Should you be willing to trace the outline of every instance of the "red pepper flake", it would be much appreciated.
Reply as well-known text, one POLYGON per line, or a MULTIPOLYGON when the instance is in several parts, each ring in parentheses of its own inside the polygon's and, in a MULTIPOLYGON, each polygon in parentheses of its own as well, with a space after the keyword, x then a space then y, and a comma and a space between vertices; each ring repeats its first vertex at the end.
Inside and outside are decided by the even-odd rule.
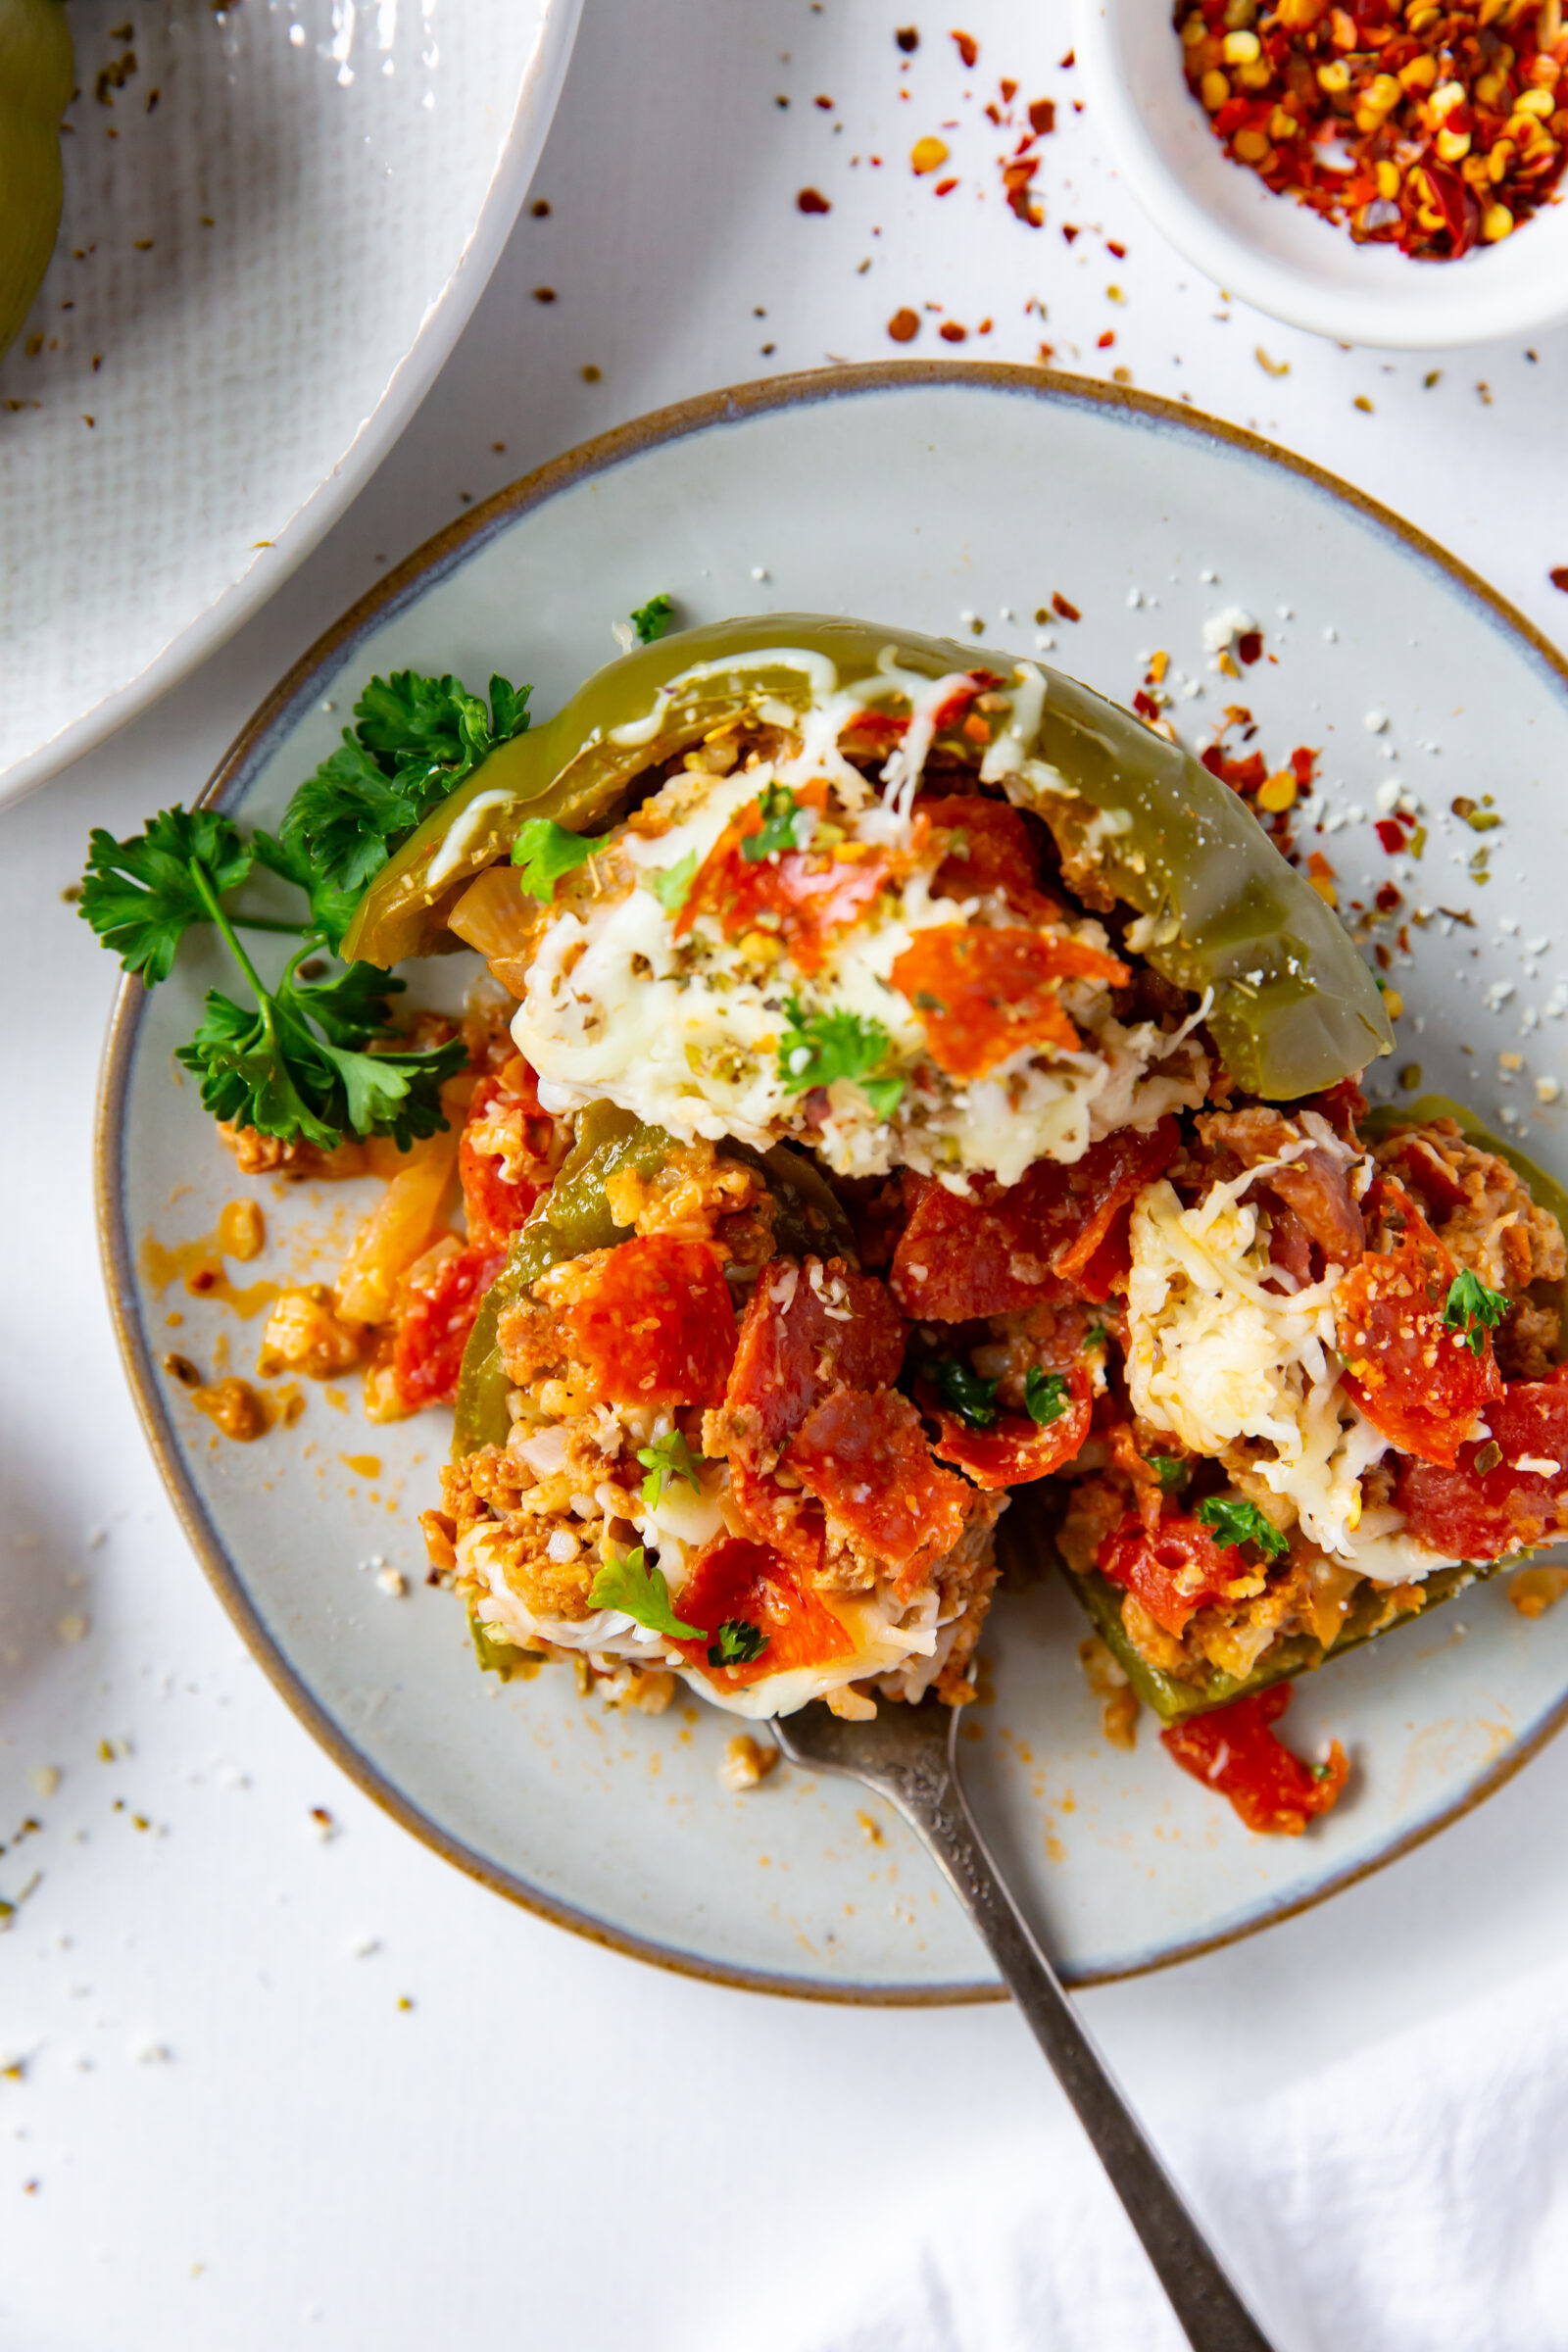
POLYGON ((1386 882, 1379 887, 1375 896, 1375 902, 1378 911, 1386 915, 1392 913, 1403 904, 1402 894, 1396 886, 1391 882, 1386 882))
POLYGON ((1236 650, 1239 658, 1245 665, 1253 665, 1262 654, 1262 633, 1254 630, 1242 633, 1236 640, 1236 650))
POLYGON ((920 37, 916 26, 911 25, 897 29, 895 36, 896 46, 905 54, 912 54, 918 49, 920 37))
POLYGON ((1106 349, 1112 347, 1115 341, 1115 330, 1104 330, 1098 338, 1098 348, 1106 349))
POLYGON ((814 100, 814 106, 823 111, 832 111, 835 103, 829 95, 818 95, 814 100))
POLYGON ((1052 610, 1059 617, 1070 622, 1078 622, 1082 617, 1080 610, 1058 591, 1054 591, 1052 598, 1052 610))
POLYGON ((906 307, 896 312, 888 322, 887 330, 890 337, 898 343, 906 343, 912 341, 918 332, 920 322, 917 313, 906 307))
POLYGON ((1560 591, 1568 593, 1568 565, 1561 565, 1552 568, 1548 575, 1552 585, 1560 591))
POLYGON ((939 329, 940 337, 952 343, 960 343, 967 339, 967 329, 956 321, 945 320, 939 329))
POLYGON ((977 41, 968 33, 961 30, 954 29, 951 35, 956 46, 962 62, 966 68, 973 68, 977 62, 979 53, 977 41))
POLYGON ((945 197, 953 192, 959 183, 956 177, 951 177, 935 183, 933 194, 938 197, 945 197))
POLYGON ((1106 250, 1117 259, 1125 259, 1127 249, 1122 243, 1112 240, 1106 240, 1106 250))
POLYGON ((1055 124, 1055 103, 1049 99, 1039 99, 1029 103, 1028 112, 1031 127, 1036 136, 1045 136, 1054 132, 1055 124))
POLYGON ((1080 232, 1079 228, 1075 224, 1063 223, 1061 232, 1065 241, 1070 246, 1074 243, 1080 232))
POLYGON ((1154 722, 1159 717, 1159 706, 1152 695, 1141 688, 1134 694, 1133 707, 1136 712, 1151 723, 1154 722))
POLYGON ((1062 56, 1058 62, 1060 70, 1071 70, 1075 65, 1075 50, 1071 48, 1062 56))
POLYGON ((831 210, 830 202, 814 188, 808 186, 799 191, 796 201, 798 210, 805 215, 827 215, 831 210))
POLYGON ((1388 855, 1396 856, 1404 854, 1406 847, 1405 835, 1399 824, 1391 818, 1384 818, 1377 821, 1375 828, 1380 844, 1388 855))
POLYGON ((980 335, 986 335, 993 331, 993 319, 988 316, 980 321, 976 331, 980 335))
POLYGON ((1000 87, 1002 99, 1004 104, 1010 104, 1016 93, 1019 85, 1014 79, 1003 78, 1000 83, 1000 87))
POLYGON ((552 304, 558 299, 556 291, 553 287, 545 286, 537 286, 532 291, 533 299, 539 303, 547 305, 552 304))

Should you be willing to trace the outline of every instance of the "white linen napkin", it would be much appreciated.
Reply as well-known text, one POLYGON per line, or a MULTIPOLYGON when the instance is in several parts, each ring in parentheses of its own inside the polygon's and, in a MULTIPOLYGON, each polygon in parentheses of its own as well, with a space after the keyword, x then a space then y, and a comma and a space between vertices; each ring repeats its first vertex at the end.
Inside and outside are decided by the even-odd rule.
MULTIPOLYGON (((1568 2336, 1568 1966, 1535 1974, 1255 2102, 1228 2103, 1160 2134, 1162 2152, 1244 2283, 1279 2352, 1560 2352, 1568 2336)), ((1046 2178, 1037 2148, 988 2147, 980 2163, 932 2166, 928 2197, 911 2199, 907 2180, 868 2187, 864 2209, 789 2276, 771 2278, 762 2325, 746 2328, 747 2352, 1181 2352, 1185 2341, 1086 2146, 1060 2142, 1046 2178)))

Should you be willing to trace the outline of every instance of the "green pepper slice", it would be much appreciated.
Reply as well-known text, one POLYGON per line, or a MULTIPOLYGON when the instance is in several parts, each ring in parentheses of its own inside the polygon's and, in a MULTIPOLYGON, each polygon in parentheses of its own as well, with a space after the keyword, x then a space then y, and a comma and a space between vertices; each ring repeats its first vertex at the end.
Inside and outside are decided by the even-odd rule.
POLYGON ((589 1105, 580 1116, 575 1145, 545 1200, 514 1238, 502 1270, 483 1298, 463 1358, 455 1415, 452 1458, 459 1459, 488 1444, 505 1446, 512 1427, 506 1403, 510 1387, 498 1340, 501 1317, 553 1266, 597 1249, 608 1249, 628 1238, 632 1229, 615 1224, 604 1194, 609 1177, 629 1165, 645 1175, 653 1175, 678 1146, 664 1130, 647 1125, 606 1101, 589 1105))
MULTIPOLYGON (((1393 1049, 1392 1033, 1373 980, 1330 907, 1285 861, 1244 803, 1187 752, 1155 735, 1132 714, 1047 665, 985 649, 817 615, 776 614, 710 624, 637 650, 591 678, 552 720, 497 751, 428 817, 371 885, 345 942, 345 954, 384 965, 433 946, 462 888, 485 866, 504 857, 529 816, 583 831, 612 817, 635 778, 744 710, 778 702, 799 712, 839 690, 881 708, 939 678, 984 670, 1002 683, 995 710, 966 712, 986 724, 990 771, 1017 805, 1038 809, 1067 855, 1145 919, 1138 954, 1185 990, 1214 992, 1208 1022, 1231 1074, 1243 1089, 1281 1102, 1321 1090, 1393 1049)), ((973 760, 979 745, 956 733, 950 741, 973 760)))
POLYGON ((21 329, 36 296, 52 254, 61 219, 63 192, 60 124, 73 91, 74 75, 73 44, 62 0, 0 0, 0 354, 21 329))
MULTIPOLYGON (((1280 1640, 1249 1677, 1236 1678, 1209 1666, 1201 1683, 1176 1678, 1151 1665, 1129 1641, 1122 1624, 1122 1591, 1097 1570, 1081 1575, 1061 1565, 1061 1571, 1102 1640, 1127 1674, 1134 1690, 1168 1725, 1317 1668, 1446 1602, 1475 1583, 1522 1563, 1518 1559, 1462 1564, 1435 1571, 1422 1583, 1423 1605, 1385 1617, 1386 1590, 1365 1582, 1351 1596, 1342 1631, 1330 1649, 1309 1635, 1298 1634, 1280 1640)), ((1515 1147, 1493 1135, 1473 1113, 1446 1097, 1430 1094, 1407 1106, 1379 1105, 1360 1124, 1362 1135, 1375 1142, 1401 1125, 1424 1125, 1439 1117, 1452 1118, 1470 1142, 1504 1158, 1527 1183, 1537 1203, 1550 1210, 1568 1232, 1568 1192, 1515 1147)), ((1008 1538, 1011 1556, 1025 1574, 1041 1553, 1051 1557, 1055 1549, 1043 1497, 1035 1497, 1021 1514, 1017 1495, 999 1532, 1008 1538)), ((1568 1311, 1568 1281, 1561 1289, 1561 1304, 1568 1311)))

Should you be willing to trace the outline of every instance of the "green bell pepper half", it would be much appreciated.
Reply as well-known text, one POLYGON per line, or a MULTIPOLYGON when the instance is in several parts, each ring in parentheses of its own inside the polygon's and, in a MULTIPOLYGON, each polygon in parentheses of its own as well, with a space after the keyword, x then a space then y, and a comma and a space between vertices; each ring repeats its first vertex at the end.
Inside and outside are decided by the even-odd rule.
MULTIPOLYGON (((1208 1025, 1237 1084, 1271 1101, 1295 1100, 1360 1071, 1373 1056, 1392 1051, 1392 1033, 1373 980, 1330 907, 1286 862, 1245 804, 1187 752, 1154 734, 1131 713, 1038 662, 1046 689, 1037 724, 1007 740, 1005 789, 1016 804, 1042 813, 1066 854, 1089 862, 1115 897, 1148 918, 1144 956, 1157 971, 1191 992, 1214 991, 1208 1025)), ((479 870, 507 856, 524 821, 539 816, 583 832, 613 818, 634 779, 749 707, 770 700, 802 711, 833 689, 861 689, 872 704, 890 700, 885 658, 927 681, 981 668, 1012 681, 1020 664, 1011 655, 819 615, 776 614, 713 623, 638 649, 595 675, 551 720, 494 752, 419 827, 372 883, 345 941, 344 954, 384 965, 434 946, 459 894, 479 870)), ((983 716, 997 738, 1008 732, 1012 705, 983 716)), ((975 742, 939 731, 936 742, 976 758, 975 742)))
MULTIPOLYGON (((1458 1565, 1435 1571, 1423 1582, 1423 1606, 1384 1618, 1387 1590, 1366 1582, 1353 1592, 1340 1636, 1328 1650, 1313 1636, 1298 1634, 1278 1641, 1249 1677, 1235 1678, 1209 1666, 1201 1683, 1175 1678, 1151 1665, 1129 1641, 1122 1624, 1122 1590, 1095 1570, 1081 1576, 1060 1563, 1061 1571, 1098 1632, 1128 1676, 1135 1692, 1168 1725, 1322 1666, 1445 1602, 1502 1568, 1522 1565, 1522 1556, 1503 1561, 1458 1565)), ((1442 1116, 1453 1119, 1470 1142, 1504 1158, 1529 1185, 1536 1202, 1551 1211, 1568 1232, 1568 1192, 1515 1147, 1495 1137, 1464 1106, 1441 1095, 1424 1096, 1409 1106, 1379 1105, 1359 1124, 1362 1135, 1373 1142, 1403 1125, 1422 1125, 1442 1116)), ((1016 1495, 999 1533, 1009 1536, 1012 1555, 1022 1567, 1034 1555, 1055 1556, 1047 1508, 1040 1497, 1020 1515, 1016 1495)), ((1564 1281, 1560 1302, 1568 1311, 1568 1281, 1564 1281)))
POLYGON ((23 326, 42 282, 58 234, 63 197, 60 124, 73 93, 74 74, 73 43, 62 0, 0 0, 0 354, 23 326))

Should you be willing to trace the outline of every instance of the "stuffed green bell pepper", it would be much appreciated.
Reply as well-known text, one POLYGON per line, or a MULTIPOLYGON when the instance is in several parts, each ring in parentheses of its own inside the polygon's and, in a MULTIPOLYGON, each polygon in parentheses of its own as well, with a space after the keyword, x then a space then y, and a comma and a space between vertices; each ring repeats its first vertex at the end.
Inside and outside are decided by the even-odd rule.
POLYGON ((61 122, 73 91, 74 55, 62 0, 0 0, 0 354, 18 334, 38 292, 56 241, 62 210, 61 122))

